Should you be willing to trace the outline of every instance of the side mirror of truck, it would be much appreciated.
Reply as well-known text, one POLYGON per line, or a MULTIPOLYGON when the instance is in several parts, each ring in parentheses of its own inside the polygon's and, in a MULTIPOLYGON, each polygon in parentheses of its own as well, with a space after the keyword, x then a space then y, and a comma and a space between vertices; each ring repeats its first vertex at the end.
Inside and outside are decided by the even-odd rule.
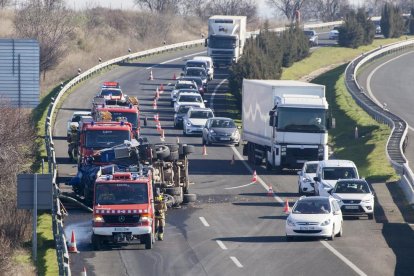
POLYGON ((269 119, 269 126, 273 126, 272 127, 274 126, 277 127, 277 116, 271 115, 269 119))
POLYGON ((204 45, 206 47, 208 47, 208 39, 206 37, 204 45))

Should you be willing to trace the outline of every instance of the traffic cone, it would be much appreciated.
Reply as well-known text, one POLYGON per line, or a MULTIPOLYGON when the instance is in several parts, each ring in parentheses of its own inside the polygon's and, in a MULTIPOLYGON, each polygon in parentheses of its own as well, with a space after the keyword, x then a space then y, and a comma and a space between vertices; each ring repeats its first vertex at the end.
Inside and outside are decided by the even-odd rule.
POLYGON ((176 74, 174 72, 173 76, 173 80, 176 80, 176 74))
POLYGON ((162 130, 161 123, 158 121, 156 125, 157 129, 157 131, 161 131, 162 130))
POLYGON ((68 252, 71 253, 79 253, 79 250, 78 252, 76 243, 75 234, 73 230, 72 229, 71 240, 68 244, 68 252))
POLYGON ((290 208, 289 204, 288 199, 286 199, 285 206, 284 205, 284 210, 283 210, 285 214, 289 214, 290 212, 290 208))
POLYGON ((86 267, 84 267, 82 273, 81 271, 81 276, 87 276, 86 267))
POLYGON ((160 93, 163 93, 164 92, 164 88, 162 83, 160 86, 159 92, 160 90, 160 93))
POLYGON ((157 104, 155 99, 154 99, 153 103, 152 107, 153 105, 153 110, 156 110, 157 108, 157 104))
POLYGON ((151 71, 150 69, 150 74, 148 80, 154 80, 153 75, 152 69, 151 71))
POLYGON ((256 170, 254 170, 252 178, 252 182, 257 182, 257 175, 256 170))
POLYGON ((269 196, 273 196, 274 194, 272 187, 272 185, 270 185, 268 189, 268 191, 267 195, 269 196))
POLYGON ((234 165, 235 161, 235 157, 233 153, 232 158, 230 162, 230 165, 234 165))
POLYGON ((178 145, 180 142, 179 137, 177 135, 176 142, 178 145))
POLYGON ((164 130, 161 130, 161 136, 160 137, 161 141, 165 141, 165 137, 164 130))
POLYGON ((159 122, 159 114, 158 113, 154 115, 154 120, 155 122, 159 122))
POLYGON ((207 149, 206 145, 203 145, 203 150, 202 155, 204 156, 209 155, 207 153, 207 149))
POLYGON ((158 87, 157 86, 156 91, 155 98, 158 99, 159 99, 160 95, 158 87))

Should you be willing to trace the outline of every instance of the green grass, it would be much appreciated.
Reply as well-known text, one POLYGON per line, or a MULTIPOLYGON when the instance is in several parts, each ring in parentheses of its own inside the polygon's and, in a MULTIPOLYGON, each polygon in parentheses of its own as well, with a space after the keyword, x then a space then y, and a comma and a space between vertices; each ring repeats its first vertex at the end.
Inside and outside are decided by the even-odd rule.
POLYGON ((241 125, 241 112, 239 108, 238 107, 236 98, 229 92, 225 93, 223 102, 225 102, 225 108, 219 108, 215 115, 225 117, 232 118, 236 124, 237 125, 241 125))
POLYGON ((342 65, 316 78, 312 82, 325 85, 327 93, 327 98, 329 105, 331 111, 336 120, 336 128, 329 131, 330 137, 330 144, 334 150, 334 156, 338 159, 347 159, 355 162, 359 170, 360 175, 366 178, 370 181, 388 181, 397 180, 398 178, 394 170, 389 163, 386 156, 385 149, 386 143, 391 131, 387 125, 378 123, 373 119, 361 108, 356 103, 345 87, 344 80, 344 73, 346 65, 342 65), (359 138, 355 140, 355 129, 356 125, 358 129, 359 138))
POLYGON ((380 45, 386 45, 398 41, 405 40, 405 37, 398 39, 375 39, 371 45, 362 46, 356 49, 347 48, 339 47, 324 47, 318 48, 313 51, 309 57, 299 62, 295 63, 289 68, 284 68, 282 75, 282 79, 289 80, 293 80, 298 79, 311 73, 320 68, 323 68, 335 64, 339 65, 348 62, 362 53, 365 53, 376 48, 380 47, 380 45))
POLYGON ((38 250, 37 263, 38 275, 50 275, 50 276, 59 274, 56 252, 54 239, 52 229, 52 217, 49 213, 44 213, 38 216, 38 222, 37 236, 38 242, 38 250))

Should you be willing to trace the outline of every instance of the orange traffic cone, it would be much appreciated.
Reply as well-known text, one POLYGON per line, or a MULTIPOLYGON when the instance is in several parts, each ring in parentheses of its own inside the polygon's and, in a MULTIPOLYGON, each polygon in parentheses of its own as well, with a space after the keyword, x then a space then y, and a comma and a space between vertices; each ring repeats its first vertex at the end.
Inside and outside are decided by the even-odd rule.
POLYGON ((156 125, 157 129, 157 131, 161 131, 162 130, 161 123, 158 121, 156 125))
POLYGON ((274 194, 272 187, 272 185, 270 185, 268 189, 268 191, 267 195, 269 196, 273 196, 274 194))
POLYGON ((81 276, 87 276, 86 267, 84 267, 82 273, 81 271, 81 276))
POLYGON ((165 141, 165 137, 164 130, 161 130, 161 136, 160 137, 161 141, 165 141))
POLYGON ((79 253, 79 250, 78 252, 76 243, 75 234, 73 230, 72 229, 71 240, 72 241, 68 242, 68 252, 71 253, 79 253))
POLYGON ((164 88, 162 83, 160 86, 159 92, 160 90, 160 93, 163 93, 164 92, 164 88))
POLYGON ((230 162, 230 165, 234 165, 235 161, 235 157, 233 153, 232 158, 230 162))
POLYGON ((154 99, 153 103, 152 107, 153 105, 153 110, 156 110, 157 108, 157 103, 155 99, 154 99))
POLYGON ((257 177, 256 170, 254 170, 252 178, 252 182, 257 182, 257 177))
POLYGON ((154 80, 153 75, 152 69, 151 71, 150 69, 150 74, 148 80, 154 80))
POLYGON ((289 204, 288 199, 286 199, 285 206, 284 205, 284 210, 283 210, 285 214, 289 214, 290 212, 290 208, 289 204))
POLYGON ((206 145, 203 145, 203 150, 202 155, 204 156, 209 155, 207 153, 207 149, 206 145))
POLYGON ((173 76, 173 80, 176 80, 176 74, 174 72, 173 76))
POLYGON ((155 122, 159 122, 159 114, 158 113, 154 115, 154 120, 155 122))

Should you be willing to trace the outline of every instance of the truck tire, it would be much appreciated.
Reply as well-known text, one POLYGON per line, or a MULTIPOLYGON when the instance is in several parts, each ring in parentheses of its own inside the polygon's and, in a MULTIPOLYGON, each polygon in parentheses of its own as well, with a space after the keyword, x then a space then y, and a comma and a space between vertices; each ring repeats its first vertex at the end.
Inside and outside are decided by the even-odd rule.
POLYGON ((103 241, 101 237, 97 235, 93 234, 92 233, 92 237, 91 240, 93 249, 97 251, 101 250, 103 245, 103 241))
POLYGON ((171 151, 169 157, 165 160, 170 161, 174 161, 179 159, 179 155, 178 151, 171 151))
POLYGON ((166 158, 170 155, 170 150, 168 146, 164 145, 156 145, 155 151, 156 153, 157 158, 162 160, 166 158))
POLYGON ((164 144, 169 147, 170 151, 171 152, 175 152, 179 150, 179 145, 177 144, 164 144))
POLYGON ((192 203, 196 201, 197 197, 197 195, 195 194, 184 194, 183 197, 183 203, 192 203))
POLYGON ((149 234, 147 234, 143 235, 144 242, 145 246, 145 249, 152 249, 153 245, 153 234, 151 233, 149 234))
POLYGON ((187 146, 183 146, 183 153, 184 155, 188 155, 192 153, 194 153, 194 149, 195 149, 193 145, 185 145, 187 146))
POLYGON ((182 187, 170 187, 165 189, 167 194, 171 195, 172 196, 181 196, 182 194, 182 187))

